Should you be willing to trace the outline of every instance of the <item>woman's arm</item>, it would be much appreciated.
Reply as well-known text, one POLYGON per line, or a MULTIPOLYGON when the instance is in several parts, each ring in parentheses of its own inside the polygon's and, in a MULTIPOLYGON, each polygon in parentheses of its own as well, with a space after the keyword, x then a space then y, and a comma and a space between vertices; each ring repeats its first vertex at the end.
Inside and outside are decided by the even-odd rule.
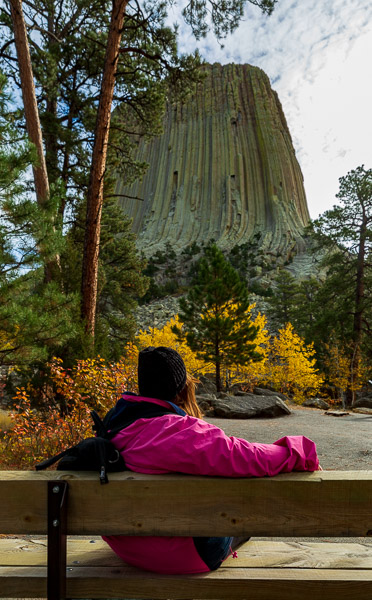
POLYGON ((282 438, 272 444, 251 443, 244 439, 227 436, 220 428, 190 416, 166 415, 155 419, 148 420, 139 427, 134 424, 125 429, 113 440, 118 449, 123 448, 126 463, 132 470, 152 473, 177 472, 215 476, 242 477, 251 476, 255 477, 272 476, 282 472, 301 471, 314 471, 318 469, 319 463, 317 456, 315 443, 303 436, 291 436, 282 438), (130 435, 134 436, 131 444, 130 435))

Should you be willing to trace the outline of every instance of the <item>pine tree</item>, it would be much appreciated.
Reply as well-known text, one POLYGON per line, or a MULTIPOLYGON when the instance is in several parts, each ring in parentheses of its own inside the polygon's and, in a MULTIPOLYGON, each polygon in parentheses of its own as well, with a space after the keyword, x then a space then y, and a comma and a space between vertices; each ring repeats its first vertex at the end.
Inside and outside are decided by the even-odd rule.
POLYGON ((119 54, 125 14, 128 0, 113 0, 105 56, 96 121, 87 199, 84 251, 82 265, 81 314, 87 333, 94 338, 96 317, 98 282, 98 260, 100 251, 101 235, 101 223, 103 202, 104 177, 106 166, 113 97, 119 58, 119 54))
POLYGON ((371 338, 372 318, 372 183, 372 169, 365 169, 363 164, 340 179, 340 190, 336 196, 341 203, 328 211, 311 224, 311 232, 319 248, 328 250, 322 264, 328 272, 324 283, 319 291, 318 298, 322 306, 324 333, 332 333, 342 344, 343 349, 349 349, 350 367, 350 383, 346 403, 351 405, 355 394, 351 384, 360 369, 360 362, 363 357, 370 361, 372 354, 371 338))
POLYGON ((211 363, 215 366, 215 374, 217 390, 221 390, 222 385, 221 381, 222 369, 234 365, 244 365, 251 361, 261 360, 261 354, 255 351, 256 346, 255 341, 259 329, 252 324, 248 311, 249 303, 248 289, 235 270, 225 258, 221 250, 215 245, 206 248, 204 256, 200 260, 196 276, 186 297, 180 300, 180 310, 179 317, 183 324, 182 329, 175 327, 174 331, 178 336, 180 340, 185 339, 192 350, 196 352, 197 357, 211 363))
POLYGON ((53 195, 41 206, 30 198, 31 194, 27 174, 31 165, 37 160, 35 149, 28 141, 23 132, 19 130, 10 107, 10 97, 7 92, 5 77, 0 75, 0 210, 1 214, 0 235, 0 363, 22 366, 50 357, 54 350, 68 341, 75 332, 74 319, 77 305, 75 294, 61 294, 58 282, 45 281, 45 265, 50 264, 51 258, 61 251, 63 239, 50 227, 50 214, 55 214, 56 200, 53 195))
POLYGON ((285 269, 281 270, 274 280, 274 293, 268 300, 269 308, 268 313, 276 329, 283 327, 290 322, 294 323, 294 312, 296 311, 297 303, 297 299, 299 291, 299 287, 294 276, 285 269))

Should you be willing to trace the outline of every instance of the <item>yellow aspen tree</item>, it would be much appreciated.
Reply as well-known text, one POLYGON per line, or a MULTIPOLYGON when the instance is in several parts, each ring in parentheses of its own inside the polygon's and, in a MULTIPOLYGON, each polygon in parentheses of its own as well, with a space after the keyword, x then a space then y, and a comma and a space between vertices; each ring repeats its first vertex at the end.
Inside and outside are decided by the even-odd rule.
POLYGON ((316 366, 315 351, 312 343, 306 345, 303 339, 295 332, 292 323, 287 323, 272 340, 270 346, 267 364, 267 383, 282 393, 288 393, 293 395, 294 400, 300 403, 305 400, 306 395, 316 395, 324 381, 322 376, 318 372, 316 366))
POLYGON ((337 343, 323 344, 326 352, 323 362, 326 374, 325 378, 329 385, 335 388, 336 393, 336 397, 339 397, 349 389, 353 392, 360 390, 368 378, 367 370, 363 362, 359 361, 357 367, 353 369, 353 362, 350 358, 351 353, 349 348, 340 347, 337 343))

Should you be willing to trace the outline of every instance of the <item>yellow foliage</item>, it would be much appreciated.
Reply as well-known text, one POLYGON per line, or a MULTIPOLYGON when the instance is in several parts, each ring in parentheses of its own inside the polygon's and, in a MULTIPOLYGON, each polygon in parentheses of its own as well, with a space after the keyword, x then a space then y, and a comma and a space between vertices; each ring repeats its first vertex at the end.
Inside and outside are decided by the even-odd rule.
POLYGON ((255 386, 264 380, 266 375, 268 354, 269 349, 270 335, 267 329, 267 319, 265 315, 259 312, 254 319, 251 314, 256 305, 253 303, 248 308, 246 312, 247 317, 251 319, 252 324, 259 328, 255 341, 256 346, 255 351, 261 354, 263 360, 256 362, 251 362, 244 366, 237 367, 235 371, 230 371, 230 381, 236 383, 244 383, 247 389, 252 390, 254 386, 255 386))
MULTIPOLYGON (((251 314, 256 304, 251 304, 247 310, 246 315, 258 329, 257 338, 253 341, 256 345, 255 350, 262 355, 262 360, 258 362, 252 362, 244 366, 238 366, 230 368, 228 373, 230 383, 236 383, 244 384, 247 389, 251 389, 255 386, 268 384, 279 391, 293 394, 295 400, 300 402, 305 399, 305 393, 316 394, 323 383, 323 379, 315 367, 315 351, 312 344, 306 345, 303 339, 295 333, 293 326, 289 323, 279 331, 279 336, 271 337, 267 329, 267 320, 265 315, 259 312, 254 319, 251 314)), ((180 343, 171 330, 172 326, 183 327, 177 315, 161 329, 153 328, 148 332, 141 331, 135 340, 140 350, 148 346, 167 346, 176 349, 184 359, 188 372, 194 375, 209 372, 214 366, 198 359, 185 342, 180 343)))
POLYGON ((20 327, 16 326, 11 333, 7 331, 0 330, 0 350, 4 353, 7 351, 12 352, 17 345, 17 335, 20 327))
POLYGON ((327 374, 326 378, 331 386, 333 386, 339 390, 344 391, 348 389, 354 392, 360 390, 368 378, 367 369, 365 365, 359 360, 357 370, 353 365, 353 361, 350 357, 351 351, 347 352, 347 348, 340 348, 337 344, 324 344, 326 355, 323 361, 327 374))
POLYGON ((303 339, 295 332, 291 323, 287 323, 285 327, 279 330, 279 335, 273 338, 270 345, 267 365, 266 382, 279 391, 286 393, 292 393, 295 400, 301 403, 305 398, 305 392, 315 395, 319 390, 323 382, 323 378, 319 375, 315 365, 316 361, 314 357, 315 351, 312 344, 306 345, 303 339))
POLYGON ((91 408, 109 410, 126 390, 131 391, 136 388, 137 364, 137 349, 132 345, 127 345, 126 350, 126 356, 115 363, 107 364, 103 358, 99 357, 77 361, 74 367, 70 370, 63 369, 63 360, 54 357, 49 365, 52 381, 58 395, 62 397, 68 406, 76 402, 86 402, 91 408))
POLYGON ((182 323, 177 315, 168 322, 161 329, 151 328, 148 332, 142 331, 136 336, 136 343, 139 349, 140 350, 149 346, 163 346, 170 347, 177 351, 181 356, 185 363, 187 371, 192 375, 201 374, 211 371, 212 365, 196 358, 196 354, 187 346, 186 342, 179 342, 176 336, 171 329, 174 325, 182 329, 182 323))

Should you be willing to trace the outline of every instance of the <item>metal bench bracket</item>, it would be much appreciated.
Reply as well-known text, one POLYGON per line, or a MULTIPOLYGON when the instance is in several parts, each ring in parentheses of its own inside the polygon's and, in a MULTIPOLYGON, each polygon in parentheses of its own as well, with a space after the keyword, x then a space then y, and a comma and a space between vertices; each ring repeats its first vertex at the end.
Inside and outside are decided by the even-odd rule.
POLYGON ((48 484, 48 537, 47 560, 47 596, 48 600, 62 600, 66 598, 66 559, 67 509, 68 483, 65 481, 50 481, 48 484))

